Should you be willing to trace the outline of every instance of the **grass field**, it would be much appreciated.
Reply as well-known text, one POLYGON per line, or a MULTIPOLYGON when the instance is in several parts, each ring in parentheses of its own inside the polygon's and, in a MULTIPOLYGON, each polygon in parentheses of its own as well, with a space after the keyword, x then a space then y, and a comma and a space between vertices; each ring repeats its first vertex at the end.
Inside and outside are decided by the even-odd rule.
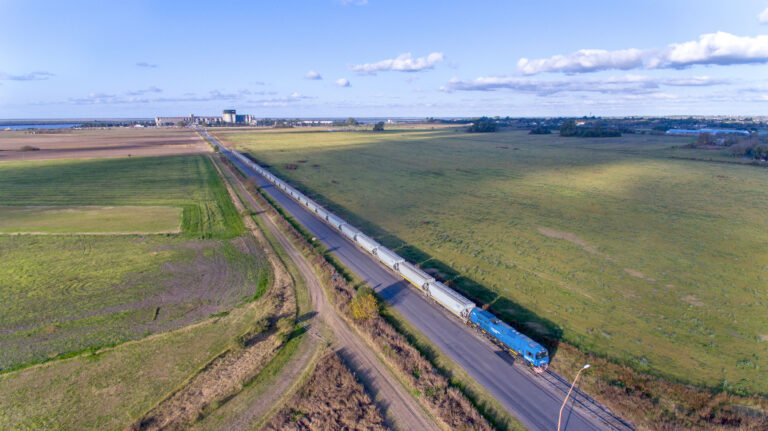
MULTIPOLYGON (((121 218, 134 218, 126 228, 131 231, 141 224, 147 227, 171 225, 178 229, 181 211, 183 233, 179 235, 0 235, 0 368, 3 372, 27 364, 138 338, 190 324, 253 298, 268 278, 265 262, 248 238, 238 237, 243 230, 243 224, 208 156, 187 156, 51 162, 10 162, 0 164, 0 226, 43 225, 53 230, 74 229, 94 216, 103 216, 107 204, 117 210, 121 218), (23 216, 30 206, 61 206, 59 211, 37 212, 23 216), (99 206, 98 214, 84 215, 82 210, 70 212, 71 206, 99 206)), ((101 231, 114 224, 109 219, 95 217, 93 228, 101 231)))
POLYGON ((768 172, 763 168, 672 159, 670 147, 688 143, 687 138, 641 135, 610 139, 585 139, 536 136, 517 131, 476 136, 447 129, 357 133, 317 131, 221 131, 217 135, 272 166, 273 170, 403 255, 422 264, 480 302, 491 303, 494 311, 536 336, 564 340, 584 350, 672 379, 714 387, 728 386, 747 392, 768 393, 768 209, 768 172))
POLYGON ((231 345, 235 339, 271 310, 246 305, 232 310, 226 317, 209 319, 198 324, 121 345, 94 355, 86 355, 52 362, 10 373, 0 375, 0 429, 29 430, 54 429, 100 429, 121 430, 137 420, 153 406, 182 385, 186 379, 231 345))
POLYGON ((182 209, 178 207, 158 206, 135 206, 101 207, 86 206, 80 207, 44 207, 38 206, 20 207, 0 207, 0 233, 48 233, 52 234, 87 233, 181 233, 181 221, 182 209))
POLYGON ((4 206, 169 206, 183 208, 182 228, 186 236, 206 238, 233 238, 243 231, 242 221, 229 199, 224 185, 206 156, 192 155, 186 156, 80 160, 9 162, 0 163, 0 202, 4 206))

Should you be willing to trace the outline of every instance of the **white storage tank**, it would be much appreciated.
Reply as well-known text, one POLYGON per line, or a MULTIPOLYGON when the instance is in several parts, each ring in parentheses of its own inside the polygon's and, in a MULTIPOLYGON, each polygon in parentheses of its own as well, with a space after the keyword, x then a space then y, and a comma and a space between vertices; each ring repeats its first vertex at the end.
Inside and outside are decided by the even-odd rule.
POLYGON ((362 234, 360 231, 353 227, 347 224, 343 225, 342 225, 341 229, 340 229, 343 234, 348 238, 353 241, 355 241, 356 235, 358 235, 362 234))
POLYGON ((361 233, 357 235, 355 241, 370 253, 374 252, 376 248, 381 247, 378 243, 369 237, 361 233))
POLYGON ((397 270, 403 277, 416 286, 423 290, 427 290, 429 283, 435 282, 435 279, 421 269, 406 261, 402 263, 398 264, 397 270))
POLYGON ((428 290, 431 297, 450 311, 464 320, 468 319, 470 311, 477 306, 471 301, 461 295, 443 284, 439 282, 433 282, 428 284, 428 290))
POLYGON ((394 269, 396 265, 404 261, 405 260, 394 252, 385 247, 381 246, 375 250, 375 255, 386 265, 394 269))

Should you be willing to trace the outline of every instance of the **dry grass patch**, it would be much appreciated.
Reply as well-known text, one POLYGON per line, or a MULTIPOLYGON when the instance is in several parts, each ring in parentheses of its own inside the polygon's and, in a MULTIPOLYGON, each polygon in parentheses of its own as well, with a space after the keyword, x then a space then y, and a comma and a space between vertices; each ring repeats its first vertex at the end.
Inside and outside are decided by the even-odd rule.
POLYGON ((321 359, 313 372, 305 383, 268 424, 263 427, 263 431, 292 430, 387 430, 382 413, 375 405, 364 389, 335 353, 330 353, 321 359))

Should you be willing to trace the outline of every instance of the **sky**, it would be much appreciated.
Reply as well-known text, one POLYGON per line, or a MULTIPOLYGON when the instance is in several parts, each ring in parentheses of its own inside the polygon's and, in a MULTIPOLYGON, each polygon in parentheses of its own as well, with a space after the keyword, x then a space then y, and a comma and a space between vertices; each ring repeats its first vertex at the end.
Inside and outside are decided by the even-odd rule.
POLYGON ((0 118, 97 118, 199 115, 220 115, 222 108, 265 117, 424 117, 481 116, 768 115, 768 0, 516 1, 285 0, 281 1, 68 1, 0 0, 0 118))

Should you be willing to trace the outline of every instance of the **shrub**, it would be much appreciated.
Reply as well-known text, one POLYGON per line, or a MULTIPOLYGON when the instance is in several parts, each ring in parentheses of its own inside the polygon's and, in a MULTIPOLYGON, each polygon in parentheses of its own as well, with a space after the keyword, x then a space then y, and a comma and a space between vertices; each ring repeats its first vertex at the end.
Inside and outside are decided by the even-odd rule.
POLYGON ((378 122, 373 126, 373 131, 384 131, 384 122, 382 121, 378 122))
POLYGON ((367 320, 379 316, 379 306, 377 300, 373 294, 372 290, 366 286, 359 289, 350 304, 353 318, 359 321, 367 320))

